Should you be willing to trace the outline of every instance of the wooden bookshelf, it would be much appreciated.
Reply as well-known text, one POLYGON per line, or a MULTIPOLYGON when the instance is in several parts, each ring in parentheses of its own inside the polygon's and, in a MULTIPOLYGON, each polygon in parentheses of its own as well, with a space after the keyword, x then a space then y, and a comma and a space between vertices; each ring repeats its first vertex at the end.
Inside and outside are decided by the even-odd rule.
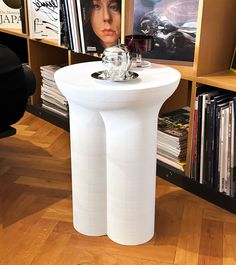
MULTIPOLYGON (((187 151, 187 162, 185 174, 181 173, 182 178, 188 182, 188 186, 192 187, 191 191, 195 189, 201 189, 198 184, 190 181, 188 177, 190 168, 191 143, 193 126, 193 112, 197 86, 202 84, 220 88, 225 90, 236 91, 236 74, 229 71, 231 61, 236 41, 235 12, 236 8, 236 0, 230 0, 219 1, 211 0, 199 0, 198 26, 194 56, 194 60, 192 63, 168 61, 149 59, 151 62, 164 64, 174 68, 180 71, 182 79, 178 88, 171 98, 164 104, 162 111, 168 111, 188 105, 191 110, 190 116, 189 131, 187 151)), ((64 47, 58 46, 57 42, 52 40, 36 40, 29 37, 28 25, 27 2, 28 1, 24 0, 26 9, 25 15, 26 23, 26 30, 27 34, 22 33, 18 30, 14 30, 0 29, 1 41, 5 42, 12 49, 20 56, 22 55, 22 50, 27 53, 28 62, 32 69, 36 77, 37 83, 36 93, 32 96, 30 105, 28 110, 38 116, 68 130, 68 121, 43 110, 40 106, 41 81, 40 68, 41 65, 62 63, 66 65, 94 60, 100 60, 100 58, 84 54, 80 54, 69 51, 64 47), (19 39, 24 40, 17 45, 19 39)), ((133 0, 126 1, 122 0, 123 5, 122 36, 122 40, 124 40, 124 36, 132 32, 134 5, 133 0)), ((212 200, 219 201, 224 197, 215 192, 212 200)), ((235 199, 227 198, 227 203, 233 202, 230 207, 235 205, 235 199)), ((172 174, 173 170, 167 166, 165 170, 172 174)), ((198 194, 208 193, 206 189, 198 194)), ((162 168, 166 166, 162 164, 162 168)))

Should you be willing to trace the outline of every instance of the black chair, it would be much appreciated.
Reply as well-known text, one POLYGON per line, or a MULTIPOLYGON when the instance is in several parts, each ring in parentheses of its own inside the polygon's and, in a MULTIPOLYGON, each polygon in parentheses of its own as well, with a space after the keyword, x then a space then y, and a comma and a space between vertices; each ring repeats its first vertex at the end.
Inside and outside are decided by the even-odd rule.
POLYGON ((21 119, 24 114, 29 96, 33 95, 35 91, 36 87, 36 80, 34 75, 30 67, 26 64, 22 64, 16 54, 6 46, 0 44, 0 138, 1 138, 13 135, 16 133, 16 129, 11 126, 12 125, 21 119))

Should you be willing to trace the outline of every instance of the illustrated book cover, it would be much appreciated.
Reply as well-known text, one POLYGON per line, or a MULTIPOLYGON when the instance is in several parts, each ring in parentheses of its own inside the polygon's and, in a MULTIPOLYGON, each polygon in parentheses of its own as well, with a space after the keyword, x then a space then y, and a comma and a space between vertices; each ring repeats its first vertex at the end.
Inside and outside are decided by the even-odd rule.
POLYGON ((59 11, 59 4, 58 0, 52 0, 48 1, 44 0, 28 0, 28 10, 29 22, 30 36, 31 38, 40 39, 58 39, 59 35, 60 26, 59 11))
POLYGON ((158 129, 168 135, 181 140, 182 139, 187 137, 189 126, 189 119, 190 111, 189 107, 185 107, 183 108, 159 115, 158 122, 158 129))

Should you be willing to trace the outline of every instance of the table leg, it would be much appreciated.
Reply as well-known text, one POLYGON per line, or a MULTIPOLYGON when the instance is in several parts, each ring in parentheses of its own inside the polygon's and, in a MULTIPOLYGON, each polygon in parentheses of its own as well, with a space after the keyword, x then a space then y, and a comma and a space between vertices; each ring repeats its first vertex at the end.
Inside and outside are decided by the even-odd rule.
POLYGON ((126 245, 135 245, 145 243, 153 237, 154 233, 155 205, 156 177, 156 132, 158 107, 153 108, 148 108, 106 111, 101 113, 105 123, 106 129, 107 161, 107 235, 115 242, 126 245))
POLYGON ((70 103, 70 126, 71 148, 72 174, 72 186, 73 208, 73 222, 75 229, 84 234, 92 236, 107 235, 107 223, 106 174, 106 136, 104 122, 99 112, 91 111, 70 103))

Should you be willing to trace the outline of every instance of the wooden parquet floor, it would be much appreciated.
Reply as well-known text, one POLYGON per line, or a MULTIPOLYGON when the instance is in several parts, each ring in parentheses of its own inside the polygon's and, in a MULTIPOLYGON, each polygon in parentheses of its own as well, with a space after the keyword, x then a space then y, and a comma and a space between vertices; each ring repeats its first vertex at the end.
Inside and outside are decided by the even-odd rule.
POLYGON ((17 135, 0 140, 0 265, 174 265, 236 265, 236 216, 209 203, 161 179, 157 178, 156 221, 156 233, 152 240, 143 245, 130 247, 118 245, 110 240, 107 236, 99 237, 90 237, 82 235, 74 230, 72 224, 69 135, 68 133, 26 112, 26 114, 16 126, 17 130, 17 135))

